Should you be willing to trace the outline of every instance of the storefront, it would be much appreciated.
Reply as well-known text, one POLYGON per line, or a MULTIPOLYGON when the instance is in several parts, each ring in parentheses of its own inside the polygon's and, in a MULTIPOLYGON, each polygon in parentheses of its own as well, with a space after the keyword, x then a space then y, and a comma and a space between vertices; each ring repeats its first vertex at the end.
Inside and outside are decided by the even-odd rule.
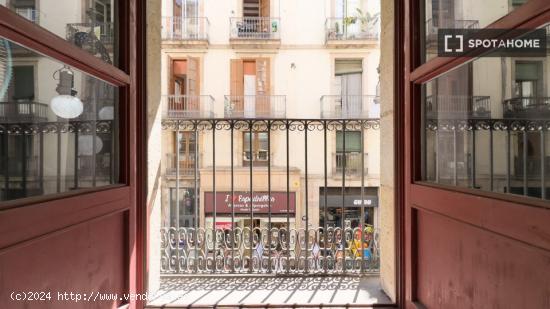
POLYGON ((345 228, 352 228, 359 227, 361 222, 362 206, 364 211, 364 221, 366 225, 378 226, 378 206, 379 202, 378 195, 378 188, 372 187, 364 188, 362 200, 361 195, 361 188, 353 187, 347 187, 343 199, 341 190, 333 190, 328 187, 326 199, 326 210, 325 207, 325 200, 323 187, 320 191, 319 202, 319 221, 320 226, 335 227, 342 227, 342 221, 345 228))
MULTIPOLYGON (((229 229, 233 227, 238 227, 242 228, 251 226, 255 228, 269 228, 269 216, 271 213, 271 228, 281 228, 286 227, 287 219, 293 229, 295 225, 296 201, 296 196, 295 192, 289 192, 287 204, 287 192, 271 192, 271 196, 266 192, 253 192, 251 204, 249 192, 240 191, 235 193, 232 197, 231 192, 216 192, 215 198, 216 228, 221 229, 229 229), (250 218, 251 208, 252 203, 252 223, 250 218)), ((214 219, 214 196, 213 192, 204 192, 205 227, 212 227, 214 219)))

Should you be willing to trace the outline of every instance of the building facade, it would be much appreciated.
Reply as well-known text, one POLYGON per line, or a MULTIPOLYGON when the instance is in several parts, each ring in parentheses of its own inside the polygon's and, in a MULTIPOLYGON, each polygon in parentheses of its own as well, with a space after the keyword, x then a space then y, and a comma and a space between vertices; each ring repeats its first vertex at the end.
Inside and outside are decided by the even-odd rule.
MULTIPOLYGON (((223 118, 254 119, 350 119, 379 118, 379 3, 375 1, 248 1, 163 1, 162 48, 162 71, 161 75, 163 119, 223 118)), ((328 132, 328 180, 325 188, 323 173, 322 132, 310 132, 309 139, 310 147, 316 149, 308 154, 308 176, 306 193, 304 136, 294 134, 288 139, 289 159, 288 181, 286 166, 287 139, 284 132, 247 131, 221 132, 214 138, 209 133, 177 132, 165 130, 162 137, 163 167, 162 198, 163 226, 213 227, 213 203, 216 199, 216 228, 242 227, 267 228, 283 228, 289 223, 292 229, 304 228, 307 202, 310 229, 321 226, 359 228, 361 201, 363 195, 365 223, 375 227, 378 223, 380 137, 378 130, 340 132, 328 132), (253 218, 249 217, 249 177, 253 172, 253 218), (269 220, 266 202, 271 187, 271 215, 269 220), (346 184, 345 200, 340 189, 343 178, 346 184), (212 170, 214 152, 216 168, 215 181, 212 170), (327 212, 324 203, 325 190, 327 195, 327 212), (365 186, 361 195, 361 175, 365 186), (199 170, 195 176, 195 163, 199 170), (180 207, 175 209, 178 198, 180 207)))

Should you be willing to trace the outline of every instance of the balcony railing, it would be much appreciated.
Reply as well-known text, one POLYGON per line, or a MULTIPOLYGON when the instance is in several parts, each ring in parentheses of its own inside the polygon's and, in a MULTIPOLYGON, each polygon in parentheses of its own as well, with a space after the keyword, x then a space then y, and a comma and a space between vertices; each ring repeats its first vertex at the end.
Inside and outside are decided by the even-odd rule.
POLYGON ((104 45, 108 45, 113 44, 114 40, 114 23, 71 23, 67 25, 67 39, 72 41, 78 45, 78 40, 82 40, 82 38, 78 38, 78 33, 84 33, 88 34, 88 36, 92 35, 104 45))
POLYGON ((220 228, 169 228, 161 228, 161 274, 191 273, 210 274, 232 273, 277 274, 285 273, 298 274, 308 273, 312 274, 379 273, 379 232, 371 227, 366 227, 362 232, 360 228, 338 228, 328 227, 325 234, 322 227, 308 230, 309 239, 304 238, 304 230, 297 229, 275 228, 268 229, 262 228, 237 227, 228 229, 220 228))
POLYGON ((21 16, 32 22, 37 24, 39 23, 39 19, 40 13, 38 10, 31 8, 15 8, 15 12, 21 16))
POLYGON ((347 17, 345 18, 328 18, 325 23, 326 37, 327 41, 330 40, 377 40, 379 37, 379 29, 378 24, 372 24, 363 22, 355 17, 347 17))
POLYGON ((534 118, 546 117, 550 116, 550 97, 518 97, 516 98, 504 100, 503 104, 504 118, 534 118))
POLYGON ((93 177, 101 179, 102 178, 107 178, 111 177, 111 173, 113 165, 113 159, 110 153, 101 153, 93 155, 78 155, 78 177, 93 177))
POLYGON ((365 175, 368 174, 367 161, 368 163, 368 154, 366 153, 363 154, 364 158, 362 163, 362 154, 359 152, 337 152, 333 154, 333 177, 341 177, 345 166, 345 177, 360 177, 364 173, 365 175), (363 165, 364 169, 361 169, 363 165))
POLYGON ((209 95, 164 95, 163 98, 164 118, 210 118, 214 117, 214 98, 209 95))
POLYGON ((428 119, 447 119, 462 118, 466 117, 471 118, 491 118, 491 102, 489 96, 457 96, 440 95, 436 96, 426 96, 426 114, 428 119))
POLYGON ((432 45, 437 43, 437 33, 440 28, 445 29, 479 29, 479 20, 445 20, 435 25, 433 19, 427 19, 425 29, 426 37, 426 43, 432 45))
POLYGON ((280 39, 280 19, 271 17, 234 17, 230 19, 230 30, 231 28, 230 37, 232 39, 253 39, 263 40, 267 39, 276 40, 280 39))
POLYGON ((369 118, 379 118, 379 109, 377 105, 380 101, 379 96, 371 95, 326 95, 321 97, 321 118, 350 118, 354 119, 369 118))
POLYGON ((180 153, 179 158, 179 171, 177 166, 178 159, 178 155, 174 153, 166 154, 166 160, 165 165, 166 167, 165 172, 167 176, 174 176, 178 175, 181 177, 191 177, 194 175, 195 165, 195 152, 189 152, 187 153, 180 153))
POLYGON ((162 40, 195 40, 208 41, 209 37, 209 30, 210 24, 208 18, 204 17, 195 17, 185 18, 177 16, 162 17, 162 40))
POLYGON ((225 117, 230 118, 286 118, 286 96, 282 95, 245 95, 243 96, 225 96, 225 117))
POLYGON ((0 122, 11 122, 9 123, 18 122, 38 122, 47 120, 48 110, 48 105, 46 104, 34 102, 0 102, 0 122))

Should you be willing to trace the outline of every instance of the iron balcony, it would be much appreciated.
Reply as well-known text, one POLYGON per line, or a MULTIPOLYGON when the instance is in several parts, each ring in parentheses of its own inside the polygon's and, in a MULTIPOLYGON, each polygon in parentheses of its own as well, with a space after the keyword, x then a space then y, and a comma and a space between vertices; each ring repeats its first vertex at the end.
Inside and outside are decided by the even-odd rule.
POLYGON ((375 95, 326 95, 321 97, 321 118, 326 119, 334 118, 351 119, 379 118, 379 109, 380 97, 375 95))
POLYGON ((231 96, 225 96, 225 112, 224 114, 226 118, 286 118, 286 95, 247 95, 231 96))
POLYGON ((428 119, 451 119, 468 117, 469 118, 491 118, 491 103, 490 96, 467 96, 445 95, 439 95, 435 96, 426 96, 426 115, 428 119))
POLYGON ((163 118, 214 118, 214 98, 209 95, 164 95, 162 98, 163 114, 163 118))
POLYGON ((209 31, 210 23, 207 17, 190 17, 170 16, 162 17, 162 40, 169 41, 209 41, 209 31))

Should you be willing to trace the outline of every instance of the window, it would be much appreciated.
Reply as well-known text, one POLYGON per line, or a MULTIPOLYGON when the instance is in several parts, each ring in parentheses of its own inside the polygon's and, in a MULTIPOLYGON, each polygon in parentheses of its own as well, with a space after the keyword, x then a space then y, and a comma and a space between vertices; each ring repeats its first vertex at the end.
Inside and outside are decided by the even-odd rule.
POLYGON ((268 141, 268 132, 256 132, 252 133, 252 155, 250 152, 250 133, 246 131, 243 135, 243 166, 249 166, 251 160, 255 166, 267 166, 267 162, 269 158, 269 154, 267 149, 268 141))
POLYGON ((36 0, 12 0, 5 4, 0 4, 5 6, 32 22, 36 23, 60 37, 83 49, 106 62, 112 64, 118 64, 117 60, 118 54, 118 35, 115 30, 115 26, 118 21, 118 1, 108 0, 76 0, 69 2, 73 5, 58 5, 53 8, 53 2, 44 3, 40 7, 41 2, 36 0), (41 10, 48 11, 47 13, 40 13, 41 10))
POLYGON ((547 122, 550 117, 550 99, 545 96, 545 91, 549 86, 545 79, 547 59, 537 59, 501 57, 496 62, 494 57, 482 57, 446 73, 424 84, 425 106, 424 180, 437 183, 503 193, 522 195, 546 199, 550 193, 548 180, 550 175, 550 135, 544 125, 538 125, 547 122), (436 103, 439 114, 429 113, 430 105, 436 103), (467 67, 471 74, 462 74, 467 67), (487 111, 482 113, 472 112, 482 110, 487 111), (436 93, 437 102, 433 101, 436 93))
POLYGON ((12 83, 8 89, 8 97, 10 101, 18 102, 25 101, 30 101, 34 100, 35 96, 34 73, 34 66, 14 66, 13 69, 12 83))
POLYGON ((336 134, 336 152, 361 152, 361 132, 357 131, 349 131, 345 132, 345 150, 344 147, 344 141, 342 131, 338 131, 336 134))
POLYGON ((3 70, 0 79, 0 85, 8 85, 0 94, 0 122, 5 129, 0 135, 0 154, 1 158, 0 171, 0 201, 71 191, 82 188, 97 187, 117 183, 118 179, 117 149, 118 141, 118 92, 116 87, 110 84, 0 37, 0 65, 11 70, 3 70), (12 65, 23 62, 31 57, 37 65, 12 65))
POLYGON ((543 67, 542 62, 538 61, 516 61, 515 66, 515 93, 516 97, 521 98, 532 98, 540 96, 542 91, 543 73, 543 67))
POLYGON ((175 227, 177 226, 190 228, 195 226, 195 221, 194 219, 196 214, 195 203, 195 196, 193 188, 179 188, 179 197, 176 188, 170 188, 169 194, 170 196, 170 213, 167 217, 165 214, 164 218, 169 218, 170 222, 165 226, 170 226, 175 227), (179 207, 176 202, 179 198, 179 207), (179 216, 179 223, 177 220, 179 216))

